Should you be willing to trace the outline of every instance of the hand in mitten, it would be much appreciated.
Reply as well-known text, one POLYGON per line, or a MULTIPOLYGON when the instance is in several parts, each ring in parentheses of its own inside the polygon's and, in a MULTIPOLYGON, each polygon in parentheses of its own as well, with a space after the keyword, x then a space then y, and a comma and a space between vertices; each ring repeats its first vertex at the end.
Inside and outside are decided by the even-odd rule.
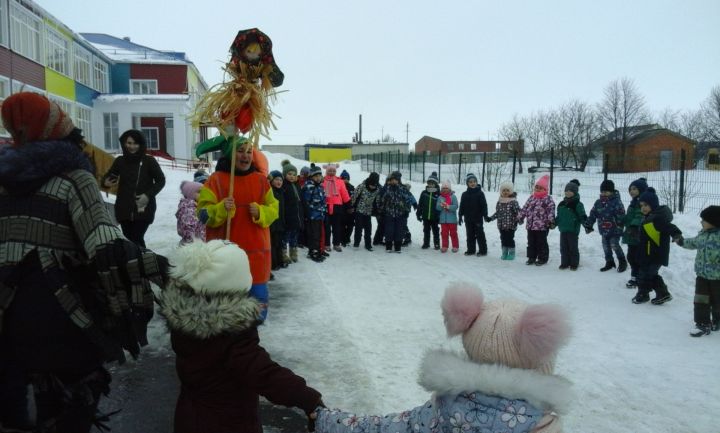
POLYGON ((417 215, 417 220, 420 222, 422 222, 422 217, 419 215, 417 215))
POLYGON ((592 226, 588 226, 586 225, 584 226, 583 226, 585 230, 586 234, 589 234, 593 232, 594 230, 592 226))
POLYGON ((679 246, 683 246, 684 244, 684 239, 682 235, 677 235, 672 237, 673 242, 674 242, 679 246))
POLYGON ((549 228, 550 230, 554 230, 556 228, 556 224, 553 222, 554 223, 550 223, 549 228))
POLYGON ((463 223, 463 220, 462 216, 458 219, 458 223, 461 227, 463 223))
POLYGON ((140 194, 135 197, 136 205, 139 213, 140 212, 144 212, 146 207, 149 202, 149 197, 145 194, 140 194))
POLYGON ((486 223, 490 223, 492 221, 492 217, 491 219, 490 217, 486 215, 485 217, 484 215, 484 220, 486 223))
POLYGON ((207 209, 204 208, 200 210, 198 217, 199 222, 203 224, 206 224, 209 219, 209 214, 207 209))

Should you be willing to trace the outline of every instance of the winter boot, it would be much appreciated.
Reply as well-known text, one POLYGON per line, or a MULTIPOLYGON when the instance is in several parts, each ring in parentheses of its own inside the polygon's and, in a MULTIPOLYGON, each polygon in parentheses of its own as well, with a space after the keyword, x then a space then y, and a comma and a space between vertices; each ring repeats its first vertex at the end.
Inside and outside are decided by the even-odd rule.
POLYGON ((669 292, 667 286, 664 282, 663 278, 659 274, 656 278, 656 284, 655 289, 656 295, 651 302, 654 305, 661 305, 672 300, 673 298, 669 292))
POLYGON ((712 331, 720 331, 720 320, 718 319, 714 319, 711 327, 712 331))
POLYGON ((626 288, 632 289, 637 287, 637 281, 635 277, 633 275, 630 280, 626 283, 626 288))
POLYGON ((298 251, 297 247, 291 247, 290 250, 290 258, 293 263, 296 263, 298 260, 298 251))
POLYGON ((696 324, 696 329, 690 332, 690 336, 693 337, 699 337, 707 335, 710 335, 712 327, 710 324, 696 324))
POLYGON ((528 265, 534 265, 536 261, 536 259, 534 258, 529 258, 526 262, 525 264, 528 265))
POLYGON ((628 264, 626 259, 622 258, 624 259, 620 259, 618 263, 617 272, 620 273, 624 272, 627 268, 628 264))
POLYGON ((310 250, 309 258, 315 262, 322 263, 325 259, 325 258, 320 252, 316 250, 312 250, 311 252, 310 250))
POLYGON ((612 260, 606 261, 606 262, 605 266, 600 269, 601 272, 604 272, 616 267, 614 260, 610 259, 612 260))
POLYGON ((638 281, 637 290, 636 296, 631 299, 634 304, 640 304, 648 302, 650 299, 649 294, 651 290, 647 282, 640 280, 642 281, 638 281))
POLYGON ((502 251, 501 260, 508 260, 508 247, 502 247, 502 251))
POLYGON ((506 260, 514 260, 515 258, 515 248, 508 248, 508 252, 507 255, 506 260))
POLYGON ((282 263, 287 266, 290 262, 291 264, 291 259, 289 255, 287 250, 283 248, 282 259, 282 263))
POLYGON ((424 249, 429 249, 430 245, 427 243, 423 243, 425 244, 422 244, 421 248, 424 249))

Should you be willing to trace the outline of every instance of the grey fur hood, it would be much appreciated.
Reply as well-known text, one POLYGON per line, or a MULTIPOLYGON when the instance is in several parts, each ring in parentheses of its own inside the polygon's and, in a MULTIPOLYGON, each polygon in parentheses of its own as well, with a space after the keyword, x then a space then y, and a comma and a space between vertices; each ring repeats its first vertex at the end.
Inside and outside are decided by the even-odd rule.
POLYGON ((441 350, 434 350, 426 353, 421 364, 418 383, 428 391, 438 394, 455 394, 478 391, 488 395, 494 395, 514 399, 523 399, 538 408, 560 414, 566 413, 574 397, 571 387, 571 382, 559 376, 542 374, 533 370, 512 368, 497 364, 479 364, 452 352, 441 350))
POLYGON ((170 282, 159 296, 160 306, 160 313, 166 318, 168 327, 172 330, 201 339, 209 338, 217 335, 238 333, 257 325, 259 302, 245 292, 236 292, 216 293, 204 295, 198 294, 188 286, 180 285, 176 282, 170 282))

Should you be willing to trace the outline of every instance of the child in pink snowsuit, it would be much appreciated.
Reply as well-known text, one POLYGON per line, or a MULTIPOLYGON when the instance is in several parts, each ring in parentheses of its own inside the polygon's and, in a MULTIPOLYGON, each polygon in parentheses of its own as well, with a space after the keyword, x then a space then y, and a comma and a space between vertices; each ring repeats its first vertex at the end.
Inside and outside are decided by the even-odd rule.
POLYGON ((200 222, 196 215, 196 200, 199 192, 203 185, 201 183, 189 181, 182 181, 180 187, 183 196, 178 205, 178 209, 176 213, 177 223, 177 231, 181 238, 180 244, 186 244, 191 242, 195 239, 205 241, 205 225, 200 222))

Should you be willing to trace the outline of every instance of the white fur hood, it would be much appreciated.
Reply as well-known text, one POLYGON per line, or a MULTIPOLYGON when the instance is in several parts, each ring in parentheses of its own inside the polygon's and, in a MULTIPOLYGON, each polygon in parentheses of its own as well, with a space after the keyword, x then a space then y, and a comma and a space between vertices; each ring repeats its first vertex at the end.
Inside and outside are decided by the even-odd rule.
POLYGON ((426 353, 421 364, 418 383, 427 390, 441 395, 478 391, 485 394, 525 400, 540 409, 565 414, 573 398, 570 381, 559 376, 542 374, 533 370, 512 368, 496 364, 479 364, 452 352, 441 350, 434 350, 426 353))
POLYGON ((179 286, 171 281, 159 296, 161 306, 160 313, 166 318, 169 329, 203 339, 222 334, 240 332, 256 325, 259 309, 258 301, 254 298, 247 295, 247 292, 221 293, 203 295, 197 293, 188 286, 179 286))

